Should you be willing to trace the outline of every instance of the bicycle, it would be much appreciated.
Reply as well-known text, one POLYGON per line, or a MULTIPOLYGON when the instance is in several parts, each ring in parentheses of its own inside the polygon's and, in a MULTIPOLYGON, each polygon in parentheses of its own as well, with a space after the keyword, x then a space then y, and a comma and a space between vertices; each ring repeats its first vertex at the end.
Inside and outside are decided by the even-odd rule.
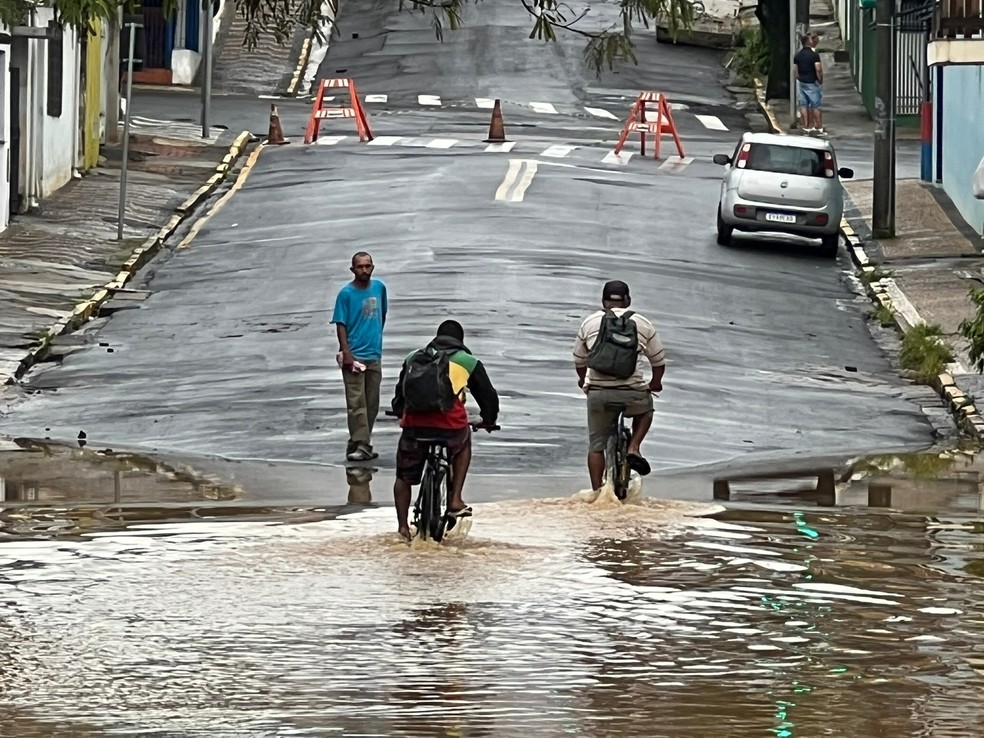
POLYGON ((611 484, 617 499, 625 501, 627 495, 631 472, 628 461, 628 447, 631 436, 630 432, 625 422, 625 403, 606 403, 605 408, 618 413, 614 422, 606 444, 605 457, 607 479, 611 484))
MULTIPOLYGON (((606 473, 607 480, 611 483, 614 493, 619 500, 624 501, 627 496, 632 471, 628 459, 628 448, 632 434, 626 423, 625 411, 626 407, 624 403, 612 402, 605 405, 605 409, 617 413, 608 438, 605 451, 606 473)), ((659 396, 653 392, 653 396, 659 396)))
MULTIPOLYGON (((447 512, 448 489, 451 483, 451 460, 448 452, 447 439, 439 437, 417 437, 417 443, 427 443, 428 448, 417 496, 414 505, 414 515, 413 524, 419 536, 425 540, 429 538, 434 541, 440 543, 449 528, 448 524, 453 518, 447 512)), ((500 429, 500 425, 488 425, 480 423, 469 423, 472 432, 479 430, 495 431, 500 429)), ((391 411, 385 411, 387 416, 399 417, 391 411)))
MULTIPOLYGON (((438 543, 442 541, 446 533, 453 525, 454 518, 447 511, 448 492, 451 482, 451 462, 448 452, 447 440, 439 437, 419 437, 416 442, 429 444, 417 497, 414 504, 414 525, 419 536, 424 540, 430 539, 438 543)), ((501 428, 497 425, 487 425, 479 423, 469 423, 472 432, 482 429, 492 432, 501 428)))

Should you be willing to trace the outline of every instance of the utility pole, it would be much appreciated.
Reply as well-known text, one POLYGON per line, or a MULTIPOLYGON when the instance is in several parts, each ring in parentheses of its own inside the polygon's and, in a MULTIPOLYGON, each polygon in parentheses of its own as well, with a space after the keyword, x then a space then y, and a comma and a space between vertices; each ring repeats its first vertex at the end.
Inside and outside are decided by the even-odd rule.
POLYGON ((117 240, 123 240, 123 235, 128 163, 128 150, 130 123, 132 108, 132 80, 134 63, 141 60, 135 60, 135 41, 138 28, 142 28, 142 16, 128 16, 125 25, 128 30, 127 77, 127 101, 124 118, 122 158, 120 180, 119 207, 117 233, 117 240))
POLYGON ((107 144, 116 144, 119 140, 120 84, 120 36, 123 20, 123 12, 121 7, 114 19, 106 21, 106 29, 108 40, 108 51, 105 69, 108 70, 106 80, 112 79, 115 83, 111 93, 106 95, 106 107, 105 136, 107 144))
POLYGON ((883 61, 877 68, 875 84, 876 127, 874 135, 872 232, 875 238, 888 239, 895 237, 896 133, 895 129, 896 99, 896 71, 897 67, 895 22, 896 18, 896 0, 879 0, 875 6, 875 33, 877 57, 883 61))
POLYGON ((797 17, 797 10, 798 4, 797 0, 788 0, 789 24, 789 54, 788 65, 789 87, 789 125, 790 129, 796 128, 798 123, 796 77, 792 61, 798 50, 797 17))
POLYGON ((213 22, 213 14, 214 8, 212 0, 203 0, 202 9, 204 16, 204 36, 202 64, 202 84, 201 88, 202 106, 201 118, 202 138, 208 139, 210 135, 210 104, 212 81, 213 22))

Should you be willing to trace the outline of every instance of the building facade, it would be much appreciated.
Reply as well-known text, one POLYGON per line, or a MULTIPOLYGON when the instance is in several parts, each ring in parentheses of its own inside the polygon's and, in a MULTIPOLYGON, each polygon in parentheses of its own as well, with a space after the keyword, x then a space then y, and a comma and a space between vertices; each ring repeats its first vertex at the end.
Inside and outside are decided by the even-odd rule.
POLYGON ((939 0, 936 5, 927 56, 933 71, 935 113, 933 131, 933 178, 940 184, 971 228, 984 237, 984 200, 973 196, 973 175, 984 162, 984 2, 980 0, 939 0))

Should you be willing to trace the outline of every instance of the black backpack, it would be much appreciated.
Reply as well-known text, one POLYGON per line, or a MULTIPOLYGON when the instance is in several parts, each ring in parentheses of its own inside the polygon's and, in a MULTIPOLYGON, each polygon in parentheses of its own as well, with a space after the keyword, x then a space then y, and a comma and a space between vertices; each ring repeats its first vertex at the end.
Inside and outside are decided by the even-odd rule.
POLYGON ((458 397, 453 389, 449 371, 450 359, 447 352, 428 347, 415 352, 407 359, 402 388, 406 412, 414 413, 449 412, 453 407, 458 397))
POLYGON ((634 311, 627 311, 618 317, 611 309, 605 311, 597 338, 588 355, 587 366, 594 371, 605 376, 624 379, 631 377, 636 371, 638 360, 638 333, 636 324, 631 319, 634 311))

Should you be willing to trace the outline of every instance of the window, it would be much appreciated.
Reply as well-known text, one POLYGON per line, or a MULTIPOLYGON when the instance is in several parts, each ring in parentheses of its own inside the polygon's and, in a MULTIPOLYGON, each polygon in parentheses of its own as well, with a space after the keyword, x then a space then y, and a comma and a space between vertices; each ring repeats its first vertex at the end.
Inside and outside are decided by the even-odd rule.
POLYGON ((745 169, 764 171, 795 175, 826 177, 824 166, 824 151, 815 149, 790 146, 783 146, 768 144, 752 144, 745 169))
POLYGON ((54 117, 60 117, 62 113, 63 101, 63 38, 61 30, 53 21, 48 24, 49 37, 45 42, 47 49, 47 57, 46 110, 48 115, 54 117))

